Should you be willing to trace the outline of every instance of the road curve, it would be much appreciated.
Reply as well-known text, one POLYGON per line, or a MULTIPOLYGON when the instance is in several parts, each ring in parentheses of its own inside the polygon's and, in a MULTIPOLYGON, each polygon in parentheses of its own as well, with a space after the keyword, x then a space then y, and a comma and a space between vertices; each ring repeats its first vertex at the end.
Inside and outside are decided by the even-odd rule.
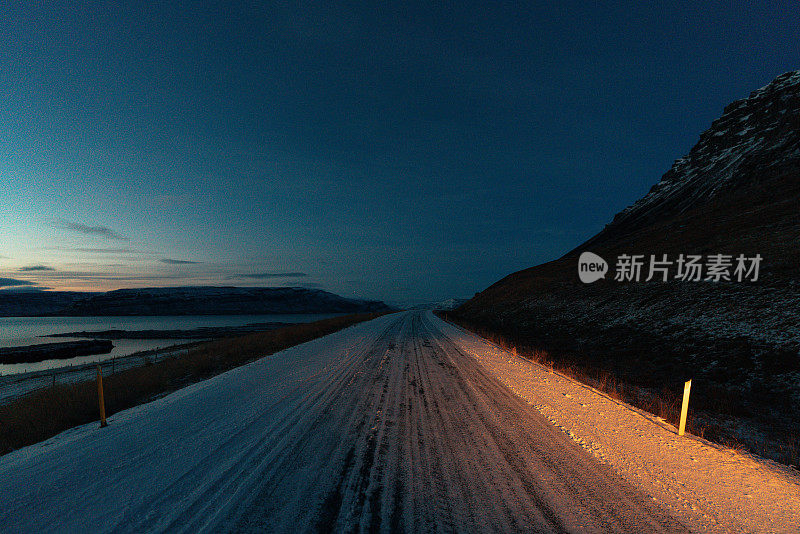
POLYGON ((685 532, 686 528, 574 443, 466 355, 438 328, 441 320, 426 312, 406 312, 378 319, 371 328, 352 328, 335 335, 336 343, 309 344, 307 351, 333 351, 318 358, 304 355, 295 366, 276 358, 227 373, 192 391, 171 395, 111 422, 120 436, 111 444, 95 429, 79 430, 74 438, 57 440, 50 448, 27 455, 14 453, 9 464, 0 459, 0 494, 9 505, 0 512, 0 521, 24 531, 50 526, 118 532, 166 531, 299 532, 685 532), (90 463, 25 490, 13 491, 12 484, 20 482, 20 472, 47 477, 47 464, 66 458, 90 463), (25 505, 69 509, 67 516, 26 517, 25 505), (171 435, 168 429, 177 423, 165 413, 195 412, 194 421, 171 435), (125 434, 125 427, 142 428, 143 423, 150 430, 125 434), (231 412, 233 406, 244 406, 241 416, 231 412), (249 381, 263 386, 236 389, 249 381), (158 447, 151 442, 160 435, 158 447))

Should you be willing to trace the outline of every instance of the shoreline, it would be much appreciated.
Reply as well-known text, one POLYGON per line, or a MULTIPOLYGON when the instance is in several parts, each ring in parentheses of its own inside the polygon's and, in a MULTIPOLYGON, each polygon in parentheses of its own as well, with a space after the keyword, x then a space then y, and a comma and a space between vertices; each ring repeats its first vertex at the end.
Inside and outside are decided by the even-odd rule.
POLYGON ((104 375, 114 374, 123 370, 146 365, 156 362, 197 345, 207 340, 198 340, 187 343, 180 343, 163 348, 151 349, 114 357, 102 361, 68 365, 47 369, 5 374, 0 374, 0 405, 5 404, 38 389, 50 387, 54 384, 64 384, 83 381, 94 377, 98 364, 103 371, 104 375))
POLYGON ((262 323, 251 323, 239 326, 202 327, 187 329, 150 329, 136 330, 114 329, 95 331, 80 331, 50 334, 41 337, 52 338, 73 338, 117 340, 124 339, 149 340, 189 339, 206 340, 224 337, 235 336, 256 332, 272 330, 285 327, 296 323, 280 322, 266 322, 262 323))
POLYGON ((34 363, 50 360, 68 360, 84 356, 108 354, 114 349, 114 345, 110 339, 85 339, 85 340, 45 343, 14 347, 0 347, 0 364, 11 364, 34 363))

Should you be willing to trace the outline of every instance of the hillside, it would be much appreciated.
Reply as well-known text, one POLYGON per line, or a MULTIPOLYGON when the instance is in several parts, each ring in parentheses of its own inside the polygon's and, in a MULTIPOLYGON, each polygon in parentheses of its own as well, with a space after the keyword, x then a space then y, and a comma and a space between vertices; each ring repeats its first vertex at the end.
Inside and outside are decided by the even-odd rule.
POLYGON ((564 364, 612 372, 625 383, 656 393, 662 389, 677 390, 682 379, 694 378, 693 405, 697 412, 696 428, 717 439, 734 439, 781 460, 800 457, 800 444, 793 426, 800 411, 800 252, 800 71, 783 74, 745 99, 730 104, 685 157, 680 158, 647 195, 620 213, 596 236, 557 260, 509 275, 475 296, 453 314, 459 321, 505 336, 533 348, 546 350, 564 364), (675 278, 677 265, 673 264, 667 281, 646 281, 651 254, 660 259, 665 254, 673 263, 682 255, 731 255, 734 265, 736 256, 763 257, 756 281, 686 281, 675 278), (583 250, 598 254, 610 264, 606 278, 589 285, 578 281, 578 257, 583 250), (644 256, 640 282, 614 280, 616 263, 621 254, 644 256))
POLYGON ((383 311, 390 308, 382 302, 348 299, 322 290, 301 288, 195 287, 125 289, 101 293, 55 292, 0 292, 0 316, 113 316, 160 315, 286 314, 303 313, 349 313, 383 311))

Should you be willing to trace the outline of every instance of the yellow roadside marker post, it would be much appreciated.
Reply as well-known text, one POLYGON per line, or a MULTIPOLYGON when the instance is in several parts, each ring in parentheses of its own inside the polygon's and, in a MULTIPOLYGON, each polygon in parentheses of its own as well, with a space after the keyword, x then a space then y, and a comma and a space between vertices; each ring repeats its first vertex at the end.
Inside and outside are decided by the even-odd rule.
POLYGON ((102 428, 107 426, 105 411, 104 400, 103 384, 102 377, 102 373, 100 365, 98 363, 97 368, 97 376, 98 392, 99 400, 100 422, 101 422, 100 427, 102 428))
POLYGON ((681 414, 678 435, 683 436, 685 432, 686 420, 687 420, 689 399, 691 387, 691 379, 685 382, 681 414))

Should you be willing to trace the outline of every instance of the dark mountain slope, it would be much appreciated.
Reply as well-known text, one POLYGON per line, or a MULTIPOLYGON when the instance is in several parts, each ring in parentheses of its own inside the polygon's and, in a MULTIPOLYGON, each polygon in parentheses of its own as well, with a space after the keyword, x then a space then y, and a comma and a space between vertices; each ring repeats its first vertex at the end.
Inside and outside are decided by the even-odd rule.
MULTIPOLYGON (((509 275, 461 306, 454 315, 460 320, 513 338, 517 342, 543 349, 573 365, 609 370, 629 383, 656 391, 664 387, 677 390, 682 379, 695 377, 693 405, 708 416, 706 423, 719 435, 732 435, 747 443, 768 442, 776 432, 784 443, 800 410, 800 138, 800 72, 786 73, 749 97, 729 105, 686 157, 679 159, 650 193, 622 212, 596 236, 558 260, 509 275), (667 282, 614 282, 615 262, 620 254, 644 254, 643 281, 650 256, 666 254, 673 261, 681 254, 721 254, 763 257, 757 282, 693 282, 671 279, 667 282), (610 269, 606 279, 587 286, 578 280, 577 256, 587 249, 607 259, 610 269)), ((761 451, 785 459, 785 454, 773 447, 761 451)))
POLYGON ((39 315, 82 316, 180 315, 267 314, 320 313, 348 313, 382 311, 390 309, 383 302, 348 299, 319 289, 293 288, 186 287, 127 289, 101 293, 38 292, 33 293, 13 292, 0 292, 0 316, 30 316, 39 315))

